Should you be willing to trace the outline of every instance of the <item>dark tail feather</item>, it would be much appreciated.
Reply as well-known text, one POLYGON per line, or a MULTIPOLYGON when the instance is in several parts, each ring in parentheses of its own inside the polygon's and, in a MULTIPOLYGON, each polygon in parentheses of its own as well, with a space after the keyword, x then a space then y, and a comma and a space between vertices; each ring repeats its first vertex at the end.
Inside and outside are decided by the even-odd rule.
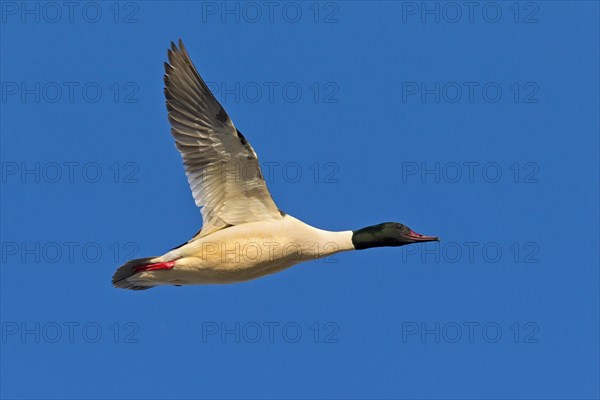
POLYGON ((126 279, 136 274, 135 269, 138 266, 150 264, 152 260, 157 257, 148 257, 144 258, 134 259, 129 261, 117 269, 112 278, 112 282, 114 287, 132 290, 144 290, 152 288, 154 286, 142 286, 133 284, 126 279))

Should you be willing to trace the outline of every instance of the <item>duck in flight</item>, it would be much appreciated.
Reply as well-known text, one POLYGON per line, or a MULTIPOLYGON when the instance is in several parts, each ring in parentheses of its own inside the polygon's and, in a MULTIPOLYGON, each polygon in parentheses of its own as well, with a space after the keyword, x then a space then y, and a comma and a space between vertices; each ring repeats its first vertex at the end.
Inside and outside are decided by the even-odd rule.
POLYGON ((257 155, 250 144, 233 123, 223 108, 215 98, 195 68, 181 40, 178 47, 173 43, 168 51, 169 63, 165 63, 164 89, 172 136, 181 155, 190 187, 196 204, 201 210, 203 225, 200 231, 186 243, 160 256, 132 260, 117 269, 111 281, 115 287, 133 290, 142 290, 161 285, 227 284, 250 280, 278 272, 301 262, 328 256, 338 252, 437 241, 437 237, 420 235, 401 223, 387 222, 352 231, 335 232, 315 228, 281 211, 274 203, 261 172, 257 155))

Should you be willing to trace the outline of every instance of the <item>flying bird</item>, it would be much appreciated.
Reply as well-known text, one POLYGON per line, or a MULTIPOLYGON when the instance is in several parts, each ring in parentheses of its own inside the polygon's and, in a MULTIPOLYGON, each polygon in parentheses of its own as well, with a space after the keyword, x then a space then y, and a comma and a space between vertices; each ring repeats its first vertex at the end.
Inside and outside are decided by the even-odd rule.
POLYGON ((164 90, 171 130, 176 146, 182 157, 186 175, 196 204, 201 210, 203 225, 199 232, 186 243, 160 256, 132 260, 117 269, 112 278, 113 285, 119 289, 142 290, 161 285, 227 284, 251 280, 281 271, 298 263, 328 256, 339 252, 387 246, 399 246, 440 240, 436 237, 418 234, 405 225, 395 222, 387 222, 352 231, 328 231, 313 227, 280 210, 274 202, 261 172, 257 155, 248 141, 235 126, 222 106, 215 98, 195 68, 181 40, 177 47, 173 42, 168 52, 169 63, 165 63, 164 90))

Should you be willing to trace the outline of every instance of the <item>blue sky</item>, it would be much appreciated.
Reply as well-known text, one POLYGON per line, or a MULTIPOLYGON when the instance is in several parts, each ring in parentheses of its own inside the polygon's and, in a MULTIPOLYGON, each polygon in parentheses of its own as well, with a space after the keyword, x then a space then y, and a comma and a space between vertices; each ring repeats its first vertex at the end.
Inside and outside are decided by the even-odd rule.
POLYGON ((311 3, 133 2, 27 3, 1 2, 1 246, 1 394, 3 398, 419 398, 569 398, 590 399, 599 397, 599 155, 599 10, 597 2, 483 2, 472 8, 460 2, 333 2, 311 3), (440 244, 373 249, 302 264, 275 275, 238 285, 152 289, 141 293, 118 290, 109 285, 113 270, 129 258, 159 255, 187 240, 202 225, 167 125, 163 93, 163 64, 169 42, 182 37, 195 64, 237 126, 257 151, 277 206, 305 222, 330 230, 355 229, 386 221, 399 221, 421 233, 441 236, 440 244))

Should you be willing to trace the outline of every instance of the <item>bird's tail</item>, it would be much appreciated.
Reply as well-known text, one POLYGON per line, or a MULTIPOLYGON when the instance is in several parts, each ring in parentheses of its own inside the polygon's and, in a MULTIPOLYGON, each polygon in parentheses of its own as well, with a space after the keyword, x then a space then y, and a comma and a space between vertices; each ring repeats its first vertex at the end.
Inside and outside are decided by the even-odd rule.
POLYGON ((134 259, 129 261, 117 269, 112 278, 112 282, 114 287, 132 290, 143 290, 151 288, 155 286, 147 286, 137 285, 129 281, 128 278, 132 277, 136 272, 136 268, 145 265, 150 264, 152 260, 157 257, 149 257, 145 258, 134 259))

